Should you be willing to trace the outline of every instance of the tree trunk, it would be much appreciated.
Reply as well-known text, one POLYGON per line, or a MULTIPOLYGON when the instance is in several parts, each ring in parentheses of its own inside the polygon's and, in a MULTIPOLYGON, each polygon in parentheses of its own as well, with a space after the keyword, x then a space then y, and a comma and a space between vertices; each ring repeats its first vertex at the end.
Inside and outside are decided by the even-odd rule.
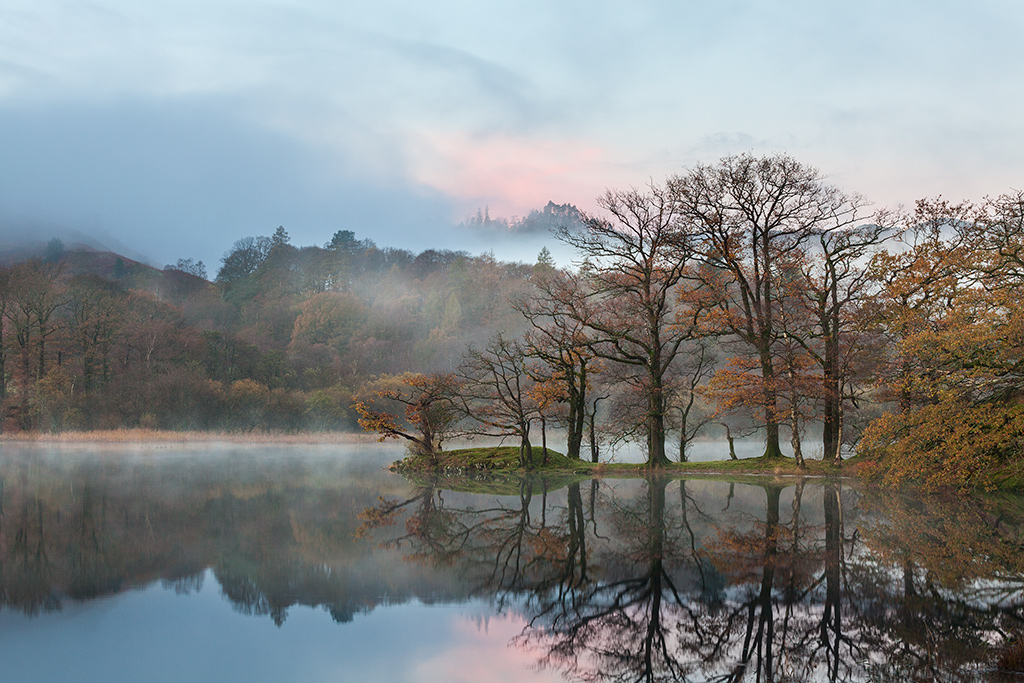
POLYGON ((842 424, 840 420, 836 437, 836 443, 835 450, 833 454, 833 465, 840 468, 842 461, 842 424))
POLYGON ((608 396, 599 396, 594 399, 592 409, 589 415, 589 438, 591 454, 591 462, 596 463, 599 461, 599 449, 595 426, 597 408, 598 402, 608 396))
POLYGON ((569 407, 567 445, 567 457, 575 459, 581 459, 581 449, 586 421, 586 370, 584 365, 575 381, 570 384, 569 395, 569 407))
POLYGON ((686 434, 687 424, 687 414, 685 410, 680 409, 680 427, 679 450, 679 462, 683 463, 687 462, 687 450, 688 442, 686 434))
POLYGON ((800 429, 800 424, 795 405, 792 417, 791 436, 791 445, 793 449, 795 462, 798 467, 802 469, 805 467, 804 458, 802 453, 800 429))
POLYGON ((783 457, 780 445, 780 432, 778 420, 777 397, 777 391, 775 385, 775 373, 769 349, 765 348, 761 353, 762 383, 763 406, 765 413, 766 445, 764 458, 779 458, 783 457))
POLYGON ((827 460, 835 453, 839 426, 839 415, 841 402, 839 379, 837 342, 830 338, 826 338, 825 347, 823 386, 824 393, 822 443, 823 451, 823 460, 827 460))
POLYGON ((660 382, 652 377, 652 386, 649 398, 648 421, 648 456, 647 467, 652 468, 663 468, 670 464, 665 451, 664 404, 664 398, 660 382))
POLYGON ((545 465, 548 463, 548 453, 546 443, 546 419, 543 417, 541 417, 542 441, 542 464, 545 465))
POLYGON ((594 415, 591 414, 589 422, 589 436, 591 456, 591 463, 598 463, 599 459, 599 453, 596 434, 595 432, 594 415))
POLYGON ((529 426, 521 427, 520 460, 521 466, 527 469, 531 469, 533 465, 532 456, 532 447, 529 438, 529 426))
POLYGON ((580 421, 581 412, 577 406, 576 399, 570 394, 568 409, 566 455, 570 458, 579 459, 582 441, 582 430, 578 430, 578 424, 580 421))
POLYGON ((664 468, 670 463, 665 452, 665 438, 663 416, 659 415, 655 416, 651 415, 649 425, 649 452, 647 466, 651 468, 664 468))
POLYGON ((731 433, 730 427, 726 424, 723 424, 726 430, 726 437, 728 442, 729 450, 729 454, 730 460, 738 460, 734 445, 735 439, 731 433))

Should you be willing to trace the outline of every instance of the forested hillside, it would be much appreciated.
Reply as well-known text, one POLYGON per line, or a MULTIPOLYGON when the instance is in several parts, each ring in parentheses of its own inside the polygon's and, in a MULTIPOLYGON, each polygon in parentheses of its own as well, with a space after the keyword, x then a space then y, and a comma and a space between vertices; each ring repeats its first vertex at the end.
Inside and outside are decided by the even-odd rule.
POLYGON ((509 304, 509 297, 527 288, 534 267, 461 252, 427 250, 418 254, 399 249, 382 248, 342 230, 325 246, 293 247, 282 228, 272 236, 239 239, 227 252, 215 281, 208 282, 197 274, 202 265, 184 261, 161 271, 110 253, 84 249, 51 248, 46 255, 0 269, 0 313, 3 317, 0 362, 0 392, 4 397, 4 429, 86 429, 142 426, 175 429, 357 429, 350 407, 355 391, 373 375, 414 370, 454 370, 467 343, 485 341, 494 330, 520 331, 525 321, 509 304))
MULTIPOLYGON (((1024 453, 1024 194, 1011 193, 973 204, 921 199, 913 211, 869 210, 865 199, 832 186, 815 170, 785 156, 740 155, 641 188, 609 192, 598 200, 602 213, 592 218, 553 204, 523 220, 496 226, 511 229, 565 219, 556 236, 576 252, 576 267, 557 269, 546 248, 530 266, 462 252, 385 248, 341 230, 322 246, 293 246, 285 229, 235 241, 211 283, 202 264, 185 259, 160 271, 112 254, 51 245, 43 256, 0 269, 0 382, 5 430, 136 427, 179 429, 364 429, 408 441, 417 454, 433 460, 452 435, 488 435, 518 442, 522 466, 532 467, 532 445, 554 425, 566 431, 566 455, 598 461, 603 442, 630 440, 642 445, 651 468, 686 459, 692 440, 713 430, 729 439, 758 433, 769 458, 791 455, 803 467, 804 453, 840 464, 856 447, 871 459, 862 469, 895 483, 918 478, 938 486, 992 485, 991 473, 1020 478, 1024 453)), ((496 228, 483 211, 476 226, 496 228)))

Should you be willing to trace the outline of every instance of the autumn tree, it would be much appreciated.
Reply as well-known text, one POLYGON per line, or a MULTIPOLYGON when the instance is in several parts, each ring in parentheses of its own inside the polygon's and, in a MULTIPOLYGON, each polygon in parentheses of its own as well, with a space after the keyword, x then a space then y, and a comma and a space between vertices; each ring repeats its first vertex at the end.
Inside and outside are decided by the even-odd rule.
POLYGON ((1024 308, 1012 258, 1015 215, 1011 201, 1003 218, 998 204, 983 206, 981 216, 975 207, 934 200, 919 202, 902 251, 878 254, 871 265, 880 285, 874 310, 880 332, 886 335, 889 351, 882 381, 892 400, 892 408, 869 426, 859 449, 880 459, 882 476, 892 484, 914 479, 932 487, 990 487, 1000 469, 1024 458, 1024 411, 1020 400, 1024 393, 1024 308), (994 235, 991 241, 978 233, 994 235))
MULTIPOLYGON (((330 361, 344 358, 360 325, 364 322, 368 314, 365 306, 356 295, 346 292, 327 291, 311 296, 300 304, 298 316, 294 320, 288 350, 292 356, 306 362, 318 357, 324 357, 330 361)), ((350 366, 356 363, 356 358, 347 358, 350 366)))
POLYGON ((783 269, 794 255, 804 250, 814 235, 856 222, 863 201, 828 185, 818 171, 784 155, 759 158, 746 154, 722 159, 717 165, 700 165, 668 182, 675 209, 674 225, 690 238, 695 258, 706 267, 692 269, 691 285, 711 298, 711 315, 706 319, 723 334, 729 334, 751 350, 756 359, 761 383, 757 391, 766 433, 765 457, 781 457, 779 426, 782 407, 779 403, 780 369, 775 348, 781 333, 778 310, 783 304, 783 269))
POLYGON ((78 276, 70 282, 67 310, 68 326, 73 346, 80 363, 83 380, 83 391, 88 392, 97 386, 106 384, 110 381, 111 355, 115 340, 122 331, 127 293, 115 284, 96 276, 78 276))
POLYGON ((254 430, 263 423, 270 391, 263 383, 250 379, 242 379, 234 382, 226 388, 226 399, 231 412, 231 421, 237 428, 248 432, 254 430))
POLYGON ((454 375, 449 373, 420 374, 416 373, 405 373, 400 375, 379 377, 373 384, 371 390, 373 397, 357 401, 353 406, 359 415, 359 424, 364 430, 377 433, 381 441, 391 438, 406 439, 415 454, 425 456, 435 463, 444 441, 463 417, 455 401, 460 387, 454 375))
POLYGON ((533 467, 530 434, 533 421, 539 418, 541 407, 537 400, 535 376, 528 351, 520 341, 509 339, 498 332, 483 350, 469 347, 459 371, 460 382, 459 398, 465 414, 482 427, 469 432, 483 435, 518 438, 519 442, 520 465, 526 468, 533 467))
POLYGON ((644 191, 637 189, 608 192, 597 201, 610 217, 589 219, 582 231, 559 230, 558 238, 575 248, 582 257, 580 271, 585 290, 584 297, 570 296, 560 302, 566 316, 579 322, 592 338, 591 350, 599 357, 634 368, 642 377, 646 447, 648 467, 663 467, 669 463, 665 452, 666 420, 670 399, 666 378, 685 340, 692 336, 692 323, 676 305, 676 290, 691 260, 690 242, 677 226, 677 205, 667 188, 652 184, 644 191))
POLYGON ((977 266, 989 286, 994 289, 1017 288, 1024 286, 1024 191, 1017 191, 986 200, 976 213, 972 221, 960 224, 960 232, 978 247, 982 257, 977 266))
POLYGON ((816 231, 800 264, 802 277, 793 294, 793 301, 803 301, 810 318, 809 325, 793 326, 787 331, 789 338, 800 344, 818 368, 821 388, 816 392, 821 402, 823 459, 831 460, 838 465, 841 460, 845 406, 857 357, 873 349, 864 336, 862 310, 875 293, 867 260, 895 234, 895 220, 886 212, 877 212, 870 223, 860 225, 836 224, 816 231))
POLYGON ((954 227, 970 221, 973 207, 966 203, 955 204, 938 199, 918 201, 914 213, 903 218, 904 230, 897 248, 876 253, 870 262, 870 275, 876 288, 870 308, 866 311, 876 330, 884 336, 888 353, 881 378, 891 391, 901 413, 931 400, 929 387, 921 382, 920 364, 907 343, 917 335, 935 327, 970 289, 977 276, 977 271, 971 264, 977 254, 964 235, 954 227))
POLYGON ((564 422, 567 432, 567 457, 579 460, 585 426, 587 395, 591 375, 596 369, 597 361, 591 348, 592 339, 584 322, 571 313, 575 310, 580 310, 585 304, 574 300, 584 296, 585 286, 576 275, 553 269, 550 264, 544 263, 533 281, 537 292, 532 296, 518 300, 512 303, 528 320, 530 327, 525 336, 524 343, 531 355, 539 359, 550 369, 549 382, 557 384, 561 389, 566 410, 564 422))

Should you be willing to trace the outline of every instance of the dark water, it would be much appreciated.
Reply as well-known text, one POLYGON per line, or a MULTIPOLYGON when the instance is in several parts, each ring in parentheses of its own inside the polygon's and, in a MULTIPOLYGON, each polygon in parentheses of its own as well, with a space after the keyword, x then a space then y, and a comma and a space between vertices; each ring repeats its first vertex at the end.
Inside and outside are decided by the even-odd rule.
POLYGON ((1016 496, 909 497, 820 480, 750 483, 668 479, 634 480, 408 481, 381 468, 401 451, 382 447, 257 448, 27 448, 4 446, 0 458, 0 679, 16 681, 650 681, 928 681, 1023 680, 998 677, 996 664, 1024 632, 1024 499, 1016 496))

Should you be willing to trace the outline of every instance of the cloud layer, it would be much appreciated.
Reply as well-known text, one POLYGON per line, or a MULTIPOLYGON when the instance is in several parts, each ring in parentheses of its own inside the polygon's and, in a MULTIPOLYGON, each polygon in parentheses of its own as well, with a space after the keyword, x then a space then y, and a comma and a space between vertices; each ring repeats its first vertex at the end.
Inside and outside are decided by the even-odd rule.
POLYGON ((1024 7, 1014 2, 817 3, 726 0, 720 3, 517 2, 508 4, 447 2, 328 3, 317 0, 176 2, 9 0, 0 9, 0 227, 12 232, 19 224, 58 225, 103 232, 162 262, 192 255, 213 261, 235 238, 285 225, 298 243, 323 242, 338 228, 399 246, 458 245, 460 237, 439 232, 484 204, 503 215, 523 214, 551 199, 587 207, 604 188, 639 183, 732 153, 785 151, 824 170, 839 184, 885 205, 933 194, 974 197, 1019 186, 1024 164, 1020 36, 1024 7))

